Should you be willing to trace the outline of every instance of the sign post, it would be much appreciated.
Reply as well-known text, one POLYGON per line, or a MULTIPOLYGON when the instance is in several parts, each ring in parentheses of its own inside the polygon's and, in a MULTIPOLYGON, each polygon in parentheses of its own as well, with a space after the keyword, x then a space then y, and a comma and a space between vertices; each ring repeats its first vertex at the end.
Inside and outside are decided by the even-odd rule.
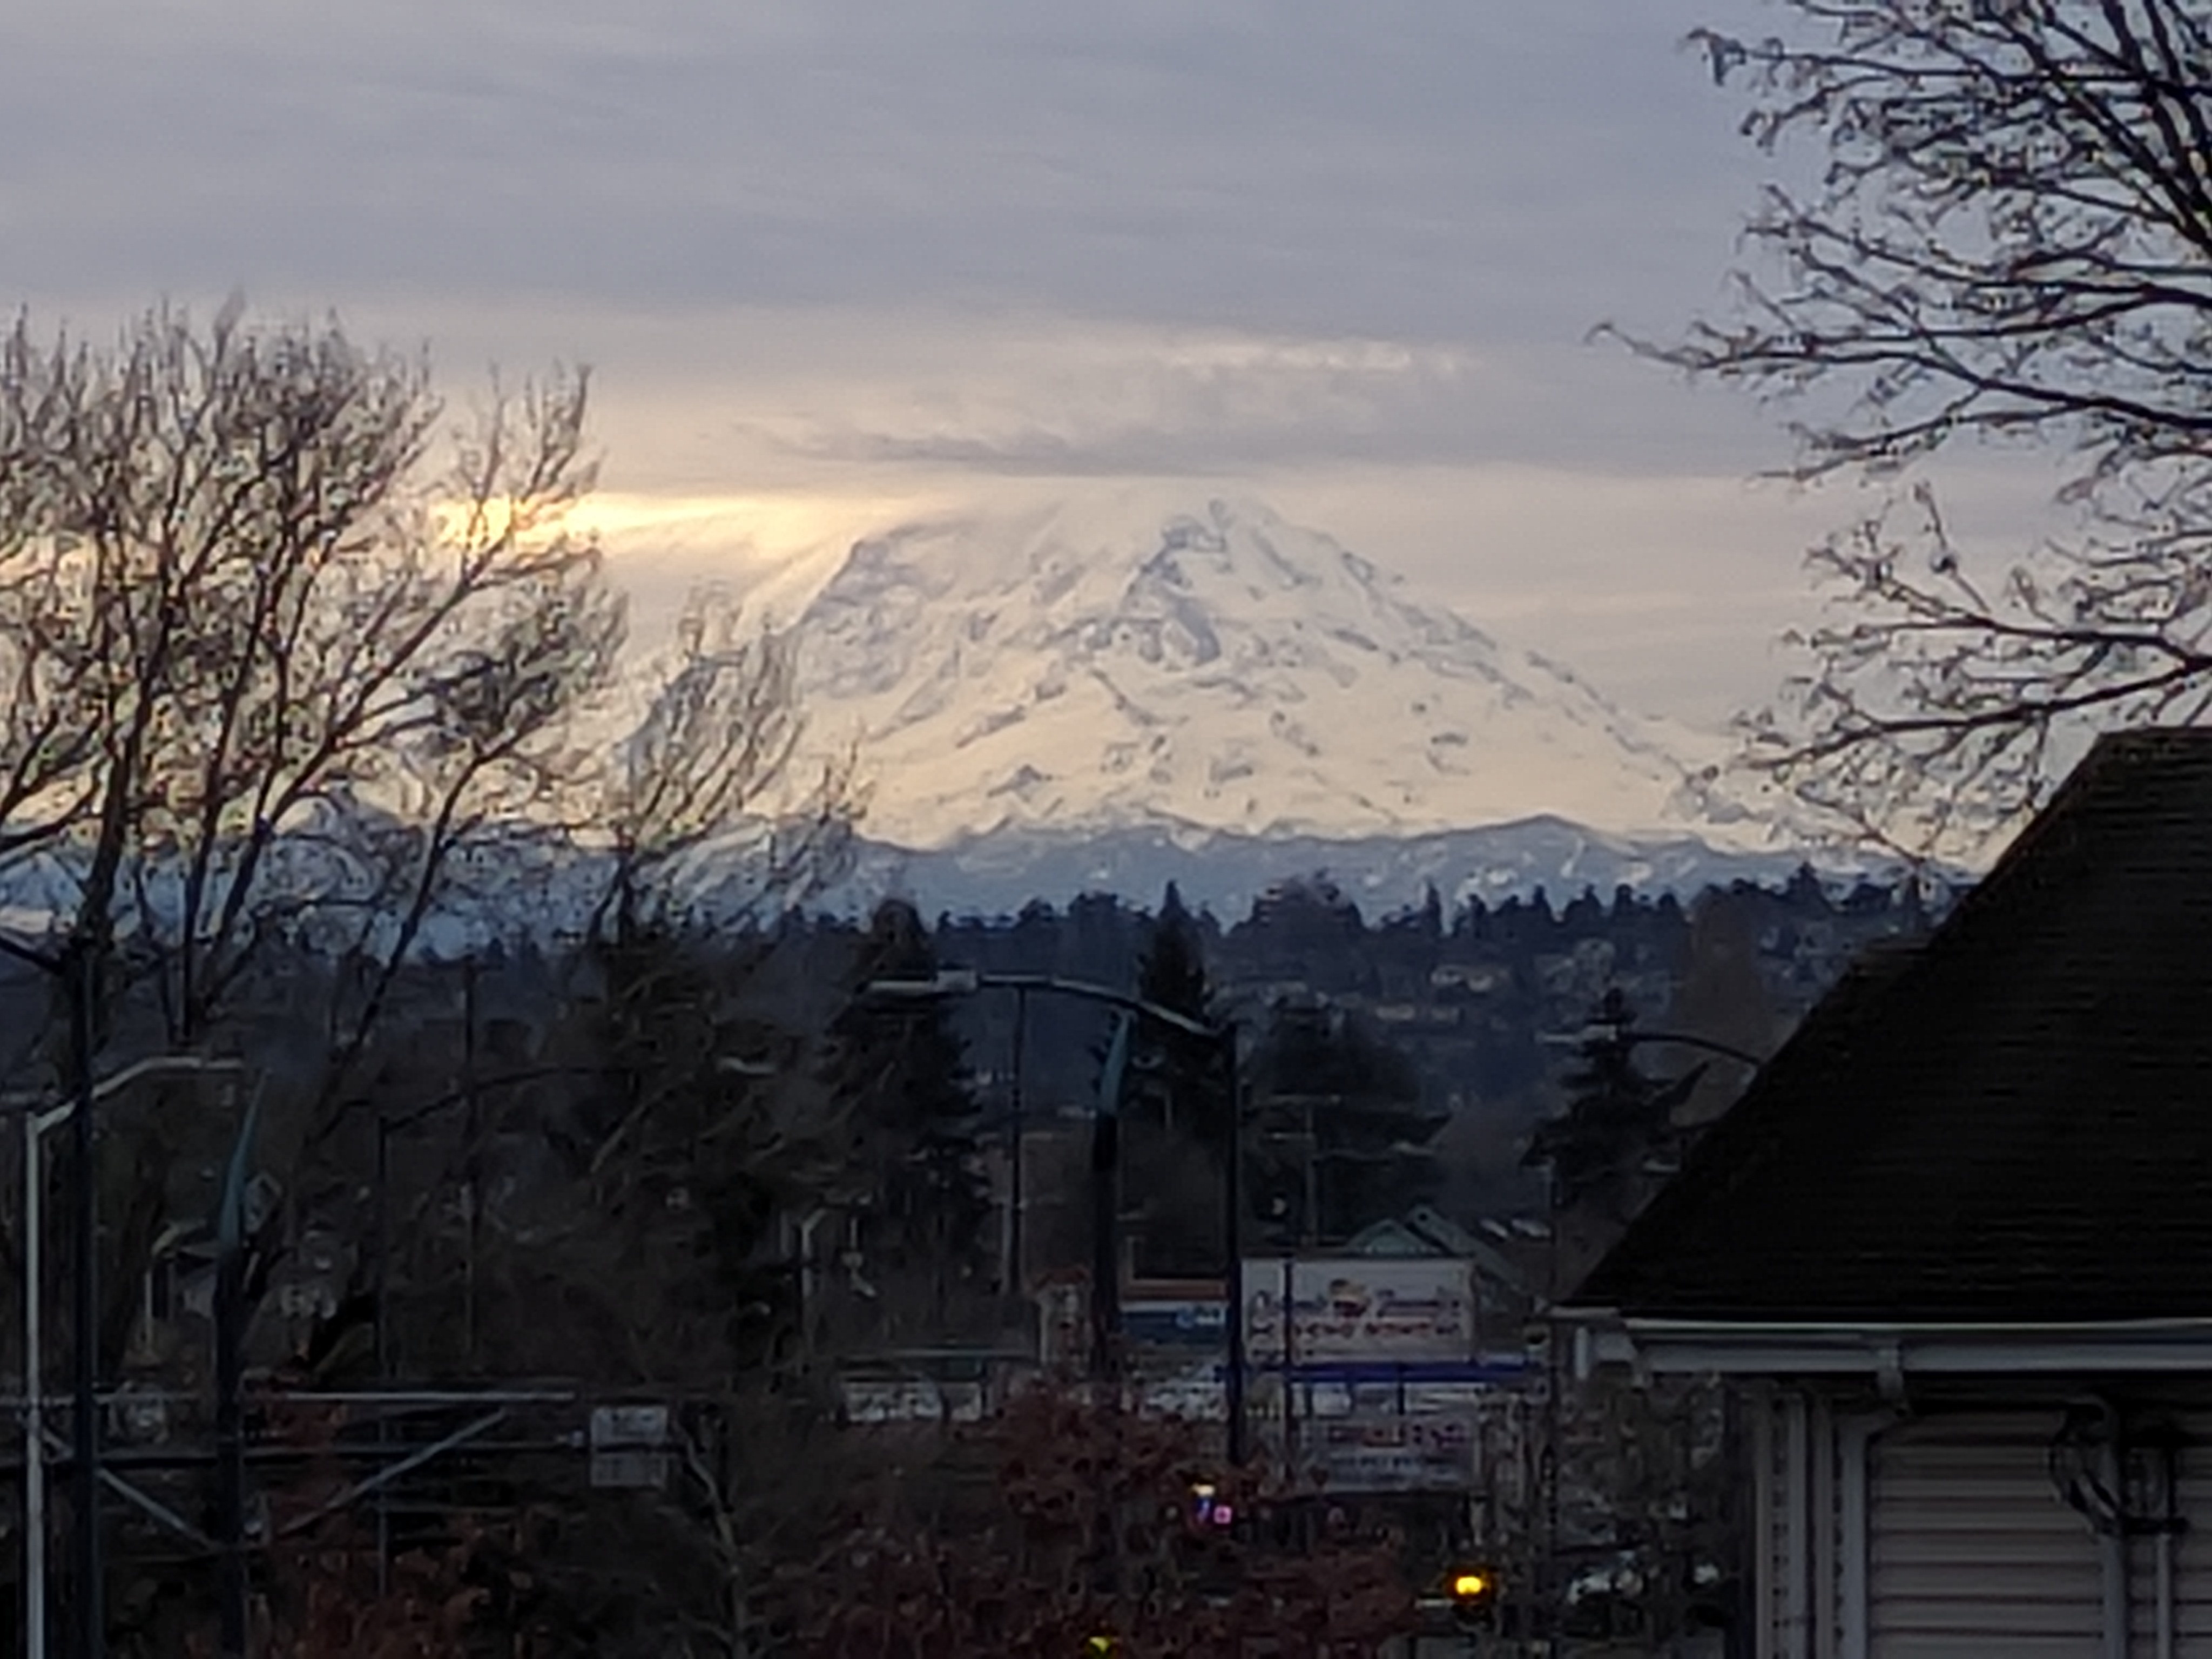
POLYGON ((1462 1259, 1342 1257, 1285 1258, 1243 1264, 1240 1334, 1250 1361, 1281 1376, 1282 1458, 1294 1478, 1335 1492, 1469 1491, 1475 1481, 1474 1423, 1467 1411, 1407 1411, 1407 1382, 1428 1380, 1465 1385, 1478 1371, 1476 1308, 1471 1263, 1462 1259), (1316 1406, 1316 1382, 1350 1391, 1341 1410, 1316 1406), (1359 1391, 1389 1390, 1392 1409, 1361 1408, 1359 1391))

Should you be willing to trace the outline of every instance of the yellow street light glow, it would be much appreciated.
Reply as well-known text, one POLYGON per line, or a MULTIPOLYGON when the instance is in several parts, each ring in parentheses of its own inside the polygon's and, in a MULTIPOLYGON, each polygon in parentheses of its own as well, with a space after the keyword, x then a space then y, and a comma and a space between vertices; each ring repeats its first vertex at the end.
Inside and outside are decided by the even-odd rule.
POLYGON ((1481 1596, 1491 1588, 1491 1581, 1487 1575, 1480 1571, 1469 1571, 1455 1574, 1451 1582, 1451 1592, 1455 1598, 1471 1599, 1481 1596))

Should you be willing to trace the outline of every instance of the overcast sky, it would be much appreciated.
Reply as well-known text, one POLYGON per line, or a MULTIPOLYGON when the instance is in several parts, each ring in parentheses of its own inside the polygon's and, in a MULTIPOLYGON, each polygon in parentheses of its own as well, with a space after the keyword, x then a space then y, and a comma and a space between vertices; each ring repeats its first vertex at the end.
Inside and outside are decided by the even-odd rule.
MULTIPOLYGON (((1735 136, 1738 104, 1679 43, 1698 22, 1768 30, 1783 20, 1760 0, 9 0, 0 10, 0 296, 94 330, 162 295, 210 308, 233 289, 279 313, 335 307, 358 333, 431 347, 457 388, 491 362, 520 371, 557 357, 595 368, 607 528, 629 579, 661 592, 703 573, 783 572, 769 599, 787 604, 842 541, 910 512, 1111 486, 1255 496, 1348 543, 1504 636, 1554 652, 1632 705, 1711 722, 1771 688, 1776 629, 1810 613, 1798 554, 1856 503, 1838 487, 1803 498, 1747 480, 1789 458, 1776 417, 1725 392, 1691 388, 1586 334, 1604 319, 1658 335, 1724 306, 1735 230, 1771 165, 1735 136)), ((2003 537, 2034 516, 2032 480, 1962 474, 1953 513, 1969 533, 2003 537)))

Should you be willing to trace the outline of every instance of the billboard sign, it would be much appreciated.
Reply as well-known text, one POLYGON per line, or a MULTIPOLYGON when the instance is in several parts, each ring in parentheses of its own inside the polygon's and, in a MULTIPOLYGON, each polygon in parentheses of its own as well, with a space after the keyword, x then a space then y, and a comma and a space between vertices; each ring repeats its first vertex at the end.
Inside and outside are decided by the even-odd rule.
POLYGON ((1322 1419, 1301 1426, 1301 1461, 1305 1463, 1309 1479, 1326 1491, 1349 1492, 1466 1491, 1474 1486, 1476 1437, 1469 1418, 1457 1414, 1322 1419))
POLYGON ((1475 1307, 1469 1262, 1452 1259, 1339 1257, 1247 1261, 1243 1271, 1246 1352, 1254 1364, 1414 1363, 1470 1359, 1476 1352, 1475 1307))
POLYGON ((1125 1341, 1137 1346, 1193 1347, 1218 1352, 1225 1341, 1225 1303, 1218 1294, 1209 1297, 1127 1300, 1121 1307, 1122 1333, 1125 1341))
POLYGON ((665 1405, 622 1404, 594 1407, 589 1419, 590 1484, 595 1488, 660 1488, 665 1486, 672 1462, 671 1455, 662 1449, 669 1439, 669 1410, 665 1405))

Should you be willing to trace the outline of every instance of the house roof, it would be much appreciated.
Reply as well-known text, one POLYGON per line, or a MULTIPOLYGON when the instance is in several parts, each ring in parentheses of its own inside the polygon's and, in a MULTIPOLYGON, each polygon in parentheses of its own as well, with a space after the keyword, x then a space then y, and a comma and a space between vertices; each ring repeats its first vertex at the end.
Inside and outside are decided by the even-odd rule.
POLYGON ((1347 1241, 1343 1249, 1349 1255, 1385 1258, 1457 1258, 1471 1261, 1486 1279, 1525 1294, 1528 1288, 1527 1273, 1504 1251, 1468 1232, 1428 1204, 1413 1206, 1402 1218, 1387 1218, 1370 1224, 1347 1241))
POLYGON ((2212 1316, 2212 732, 2159 729, 2103 738, 1982 883, 1914 952, 1874 957, 1845 975, 1587 1280, 1572 1301, 1634 1317, 1747 1322, 2069 1323, 2212 1316))

